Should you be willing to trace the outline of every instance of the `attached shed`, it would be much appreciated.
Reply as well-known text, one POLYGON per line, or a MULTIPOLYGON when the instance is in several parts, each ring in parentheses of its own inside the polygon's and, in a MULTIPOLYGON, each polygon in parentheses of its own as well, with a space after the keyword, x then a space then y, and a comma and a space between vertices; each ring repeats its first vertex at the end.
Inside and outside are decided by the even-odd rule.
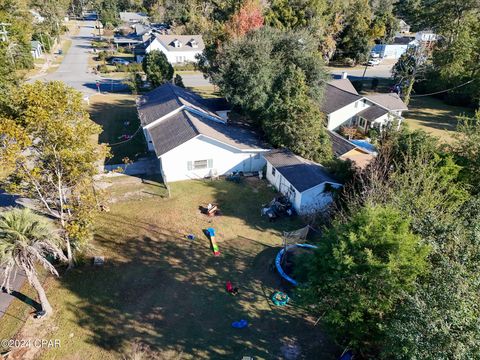
POLYGON ((284 149, 281 150, 277 149, 264 154, 267 165, 266 174, 267 179, 276 189, 290 200, 296 210, 300 214, 306 214, 324 210, 332 201, 332 190, 340 188, 342 184, 332 177, 325 167, 320 164, 310 161, 294 154, 288 150, 284 149))

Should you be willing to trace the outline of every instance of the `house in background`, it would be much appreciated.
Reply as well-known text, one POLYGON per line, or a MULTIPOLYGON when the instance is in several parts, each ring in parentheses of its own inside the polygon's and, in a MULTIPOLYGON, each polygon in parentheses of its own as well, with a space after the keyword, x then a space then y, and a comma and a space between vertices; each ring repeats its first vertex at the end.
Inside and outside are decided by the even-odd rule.
POLYGON ((366 95, 359 95, 344 72, 341 79, 332 80, 327 83, 322 107, 322 111, 327 115, 327 128, 332 131, 339 130, 342 126, 351 127, 357 127, 359 131, 366 133, 371 128, 375 128, 381 130, 387 126, 399 125, 403 121, 402 112, 408 110, 408 108, 396 93, 382 93, 366 95))
POLYGON ((225 114, 225 109, 221 102, 210 102, 192 92, 172 84, 164 84, 143 96, 137 103, 138 113, 148 145, 149 150, 154 151, 160 162, 161 173, 165 182, 214 177, 235 172, 257 172, 262 170, 265 165, 265 160, 262 156, 268 149, 251 129, 231 124, 218 114, 225 114), (216 109, 216 105, 223 106, 216 109))
POLYGON ((201 54, 205 47, 202 36, 200 35, 170 35, 154 34, 150 39, 140 46, 135 49, 136 61, 138 62, 142 62, 144 56, 154 50, 158 50, 164 53, 171 64, 179 64, 191 62, 198 62, 197 55, 201 54))
POLYGON ((148 14, 143 13, 129 12, 119 12, 120 20, 125 24, 133 25, 138 23, 147 24, 149 23, 149 19, 148 14))
POLYGON ((31 54, 33 58, 33 59, 37 59, 41 57, 43 54, 42 48, 42 44, 38 41, 31 41, 31 54))
POLYGON ((415 38, 414 36, 400 36, 394 38, 392 42, 388 44, 376 44, 372 49, 371 53, 374 54, 383 59, 398 59, 406 52, 408 48, 416 45, 415 38))
POLYGON ((409 25, 402 19, 400 19, 399 22, 399 33, 402 34, 406 34, 410 33, 410 29, 411 29, 410 25, 409 25))
POLYGON ((304 214, 313 213, 325 209, 333 200, 332 191, 341 187, 342 185, 330 175, 326 168, 319 164, 300 157, 285 149, 281 150, 276 149, 263 154, 267 164, 266 173, 267 180, 281 193, 289 199, 296 211, 300 214, 304 214))

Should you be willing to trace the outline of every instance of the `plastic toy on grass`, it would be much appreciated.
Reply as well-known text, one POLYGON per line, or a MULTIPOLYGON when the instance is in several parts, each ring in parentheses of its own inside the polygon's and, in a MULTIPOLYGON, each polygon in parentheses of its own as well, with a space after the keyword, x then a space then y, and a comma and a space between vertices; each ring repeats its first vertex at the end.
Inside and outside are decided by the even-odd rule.
POLYGON ((239 329, 244 328, 248 326, 248 324, 247 320, 241 319, 241 320, 233 322, 231 325, 234 329, 235 328, 239 329))
POLYGON ((219 248, 216 242, 215 237, 215 230, 212 228, 208 228, 207 230, 206 228, 206 233, 209 238, 210 239, 214 255, 217 256, 221 255, 220 254, 219 248))
POLYGON ((277 291, 272 295, 272 302, 277 306, 286 306, 289 300, 289 296, 283 292, 277 291))
POLYGON ((193 234, 189 234, 186 236, 188 240, 195 240, 195 235, 193 234))

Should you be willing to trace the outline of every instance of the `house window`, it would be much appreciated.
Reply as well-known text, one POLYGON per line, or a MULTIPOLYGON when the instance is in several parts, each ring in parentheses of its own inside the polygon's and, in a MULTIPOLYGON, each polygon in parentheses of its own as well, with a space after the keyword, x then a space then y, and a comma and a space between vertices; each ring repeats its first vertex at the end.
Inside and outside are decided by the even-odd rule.
POLYGON ((187 161, 187 166, 188 170, 199 170, 203 169, 212 168, 213 166, 213 159, 209 159, 205 160, 187 161))
POLYGON ((276 170, 273 166, 272 169, 271 173, 274 177, 276 174, 276 170))
POLYGON ((359 127, 364 128, 365 128, 366 124, 366 120, 364 118, 360 117, 359 120, 359 127))
POLYGON ((176 58, 176 62, 179 63, 185 62, 184 61, 185 57, 181 56, 177 56, 176 58))

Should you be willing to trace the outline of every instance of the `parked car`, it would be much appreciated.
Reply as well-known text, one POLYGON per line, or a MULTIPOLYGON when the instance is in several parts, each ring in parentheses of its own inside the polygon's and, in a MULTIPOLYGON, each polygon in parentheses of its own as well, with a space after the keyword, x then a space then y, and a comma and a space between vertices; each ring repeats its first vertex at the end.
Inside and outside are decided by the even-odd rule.
POLYGON ((118 64, 121 65, 129 65, 130 63, 130 62, 124 59, 118 58, 112 58, 110 61, 111 64, 114 65, 118 64))
POLYGON ((370 66, 375 66, 380 64, 381 62, 381 60, 379 59, 372 59, 368 61, 367 65, 370 66))

